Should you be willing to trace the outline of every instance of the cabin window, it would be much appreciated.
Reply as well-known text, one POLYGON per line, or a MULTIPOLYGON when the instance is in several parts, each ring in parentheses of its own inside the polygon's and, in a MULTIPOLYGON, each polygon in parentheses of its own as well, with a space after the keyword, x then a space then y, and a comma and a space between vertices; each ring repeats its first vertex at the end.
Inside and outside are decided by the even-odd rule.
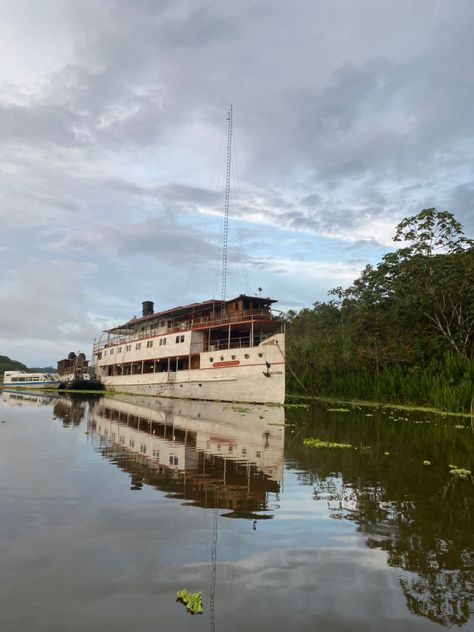
POLYGON ((141 343, 136 343, 135 348, 137 350, 139 350, 141 347, 141 343))
POLYGON ((163 342, 161 338, 159 341, 159 346, 162 346, 162 342, 163 342))
POLYGON ((157 458, 158 459, 159 459, 160 453, 161 452, 157 449, 153 449, 153 457, 157 458))
POLYGON ((126 349, 124 350, 129 351, 131 350, 131 344, 127 345, 126 344, 126 349))
POLYGON ((209 360, 211 362, 213 362, 214 358, 212 357, 210 357, 209 360))
POLYGON ((102 352, 99 352, 97 356, 99 360, 102 359, 102 352))
POLYGON ((104 357, 107 355, 107 351, 105 349, 103 353, 104 357))
POLYGON ((185 341, 185 336, 183 335, 181 335, 181 337, 180 341, 183 342, 185 341))
POLYGON ((129 440, 129 444, 130 448, 134 448, 135 444, 135 441, 133 440, 129 440))
POLYGON ((249 359, 249 354, 245 354, 244 358, 245 357, 247 359, 249 359))
POLYGON ((13 382, 17 382, 18 380, 18 378, 16 377, 12 377, 11 380, 13 382))
POLYGON ((180 336, 178 336, 180 335, 176 336, 175 342, 178 343, 180 342, 180 336))
POLYGON ((163 345, 166 345, 167 341, 167 340, 165 337, 163 340, 163 345))
POLYGON ((147 348, 151 348, 153 345, 153 341, 148 341, 147 344, 147 348))
POLYGON ((110 349, 109 352, 110 356, 111 355, 114 353, 114 349, 110 349))
POLYGON ((145 444, 141 444, 140 447, 140 452, 144 454, 146 454, 147 451, 146 446, 145 444))
POLYGON ((120 346, 119 348, 118 346, 117 353, 121 353, 122 351, 122 347, 120 346))

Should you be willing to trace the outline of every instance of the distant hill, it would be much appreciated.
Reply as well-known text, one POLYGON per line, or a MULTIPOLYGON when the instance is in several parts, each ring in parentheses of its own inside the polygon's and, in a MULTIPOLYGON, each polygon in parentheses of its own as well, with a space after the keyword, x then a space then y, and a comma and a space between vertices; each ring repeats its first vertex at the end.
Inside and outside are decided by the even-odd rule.
POLYGON ((0 373, 3 378, 3 372, 10 370, 19 370, 28 371, 28 367, 20 362, 11 359, 7 356, 0 355, 0 373))
POLYGON ((0 379, 3 379, 3 375, 4 371, 16 371, 39 372, 54 372, 57 370, 52 367, 39 367, 29 368, 21 362, 10 359, 8 356, 0 355, 0 379))

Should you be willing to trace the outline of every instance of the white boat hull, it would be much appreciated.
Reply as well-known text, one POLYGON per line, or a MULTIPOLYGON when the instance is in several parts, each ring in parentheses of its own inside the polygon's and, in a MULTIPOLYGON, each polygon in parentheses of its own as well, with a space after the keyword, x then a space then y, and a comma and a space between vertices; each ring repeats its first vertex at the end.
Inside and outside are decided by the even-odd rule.
POLYGON ((35 390, 48 389, 58 389, 60 382, 58 381, 52 381, 50 382, 24 382, 20 384, 13 383, 3 383, 3 388, 9 390, 27 390, 29 391, 33 389, 35 390))
POLYGON ((276 334, 256 347, 201 353, 200 369, 130 375, 102 376, 101 380, 108 390, 166 397, 187 398, 202 400, 235 401, 245 402, 283 404, 285 399, 285 379, 284 334, 276 334))

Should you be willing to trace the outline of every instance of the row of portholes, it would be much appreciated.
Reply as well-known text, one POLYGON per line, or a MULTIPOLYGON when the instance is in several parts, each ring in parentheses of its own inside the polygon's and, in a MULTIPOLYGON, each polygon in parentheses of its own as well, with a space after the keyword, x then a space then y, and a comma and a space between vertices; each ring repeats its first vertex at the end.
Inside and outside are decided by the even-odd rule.
MULTIPOLYGON (((250 356, 247 353, 243 355, 245 359, 249 359, 250 356)), ((259 353, 257 357, 261 358, 263 357, 263 353, 259 353)), ((236 356, 232 354, 231 358, 232 360, 236 360, 236 356)), ((212 363, 214 361, 214 357, 210 357, 209 360, 212 363)), ((220 356, 220 361, 224 361, 224 356, 220 356)))

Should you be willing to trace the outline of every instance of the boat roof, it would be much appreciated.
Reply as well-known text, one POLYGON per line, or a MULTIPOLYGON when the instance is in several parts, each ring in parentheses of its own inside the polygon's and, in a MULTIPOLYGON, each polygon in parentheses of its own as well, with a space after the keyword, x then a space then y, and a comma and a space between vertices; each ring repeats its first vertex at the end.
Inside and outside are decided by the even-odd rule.
POLYGON ((214 305, 222 306, 222 304, 228 304, 240 300, 248 300, 257 301, 264 305, 270 305, 279 301, 267 297, 255 296, 242 294, 231 299, 224 301, 220 299, 210 299, 205 301, 192 303, 183 306, 179 306, 166 310, 154 313, 149 315, 131 319, 123 324, 110 329, 109 332, 117 332, 157 318, 169 316, 175 316, 181 313, 191 312, 197 312, 204 308, 214 305))

